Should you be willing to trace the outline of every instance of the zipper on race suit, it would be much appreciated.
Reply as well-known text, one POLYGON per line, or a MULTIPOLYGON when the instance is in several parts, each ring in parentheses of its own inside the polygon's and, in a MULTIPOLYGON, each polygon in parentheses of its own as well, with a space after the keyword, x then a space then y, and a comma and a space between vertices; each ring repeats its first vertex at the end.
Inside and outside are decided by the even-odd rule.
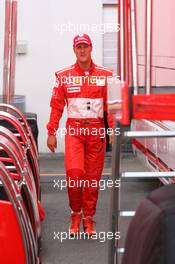
MULTIPOLYGON (((88 76, 88 84, 86 79, 86 98, 88 98, 88 94, 89 80, 89 71, 85 71, 85 76, 88 76)), ((87 110, 89 111, 91 108, 91 102, 89 101, 87 101, 87 110)))

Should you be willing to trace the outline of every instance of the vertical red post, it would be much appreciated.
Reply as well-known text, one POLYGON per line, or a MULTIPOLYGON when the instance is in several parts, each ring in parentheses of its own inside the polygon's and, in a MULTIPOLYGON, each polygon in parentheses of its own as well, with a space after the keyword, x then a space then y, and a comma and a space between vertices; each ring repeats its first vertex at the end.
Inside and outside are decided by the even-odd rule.
POLYGON ((152 81, 152 6, 153 8, 152 0, 146 0, 146 53, 145 51, 146 56, 146 60, 145 77, 145 92, 147 95, 151 93, 152 81))
POLYGON ((10 71, 9 78, 10 102, 11 102, 14 96, 15 90, 15 75, 16 57, 16 47, 17 29, 17 0, 13 0, 12 2, 11 11, 11 44, 10 61, 10 71))
POLYGON ((10 26, 11 20, 11 0, 6 0, 5 5, 5 20, 4 37, 4 56, 3 73, 3 102, 5 103, 9 103, 9 63, 10 45, 10 30, 11 24, 10 26))
MULTIPOLYGON (((117 70, 117 74, 121 80, 121 61, 120 63, 121 59, 121 51, 120 47, 121 43, 119 42, 121 41, 120 30, 118 33, 118 54, 117 59, 118 57, 117 66, 118 64, 117 70)), ((118 24, 120 25, 120 29, 121 31, 121 26, 120 19, 121 15, 120 14, 120 1, 122 0, 119 0, 118 3, 118 24)))
POLYGON ((131 36, 132 31, 130 30, 132 30, 131 21, 131 2, 132 1, 128 0, 128 66, 129 64, 128 71, 128 84, 131 85, 133 84, 133 80, 132 75, 133 77, 132 61, 132 34, 131 36))
POLYGON ((124 80, 128 82, 129 82, 129 59, 128 61, 129 57, 129 39, 128 28, 129 30, 128 23, 128 0, 125 0, 124 3, 123 17, 124 19, 124 80))

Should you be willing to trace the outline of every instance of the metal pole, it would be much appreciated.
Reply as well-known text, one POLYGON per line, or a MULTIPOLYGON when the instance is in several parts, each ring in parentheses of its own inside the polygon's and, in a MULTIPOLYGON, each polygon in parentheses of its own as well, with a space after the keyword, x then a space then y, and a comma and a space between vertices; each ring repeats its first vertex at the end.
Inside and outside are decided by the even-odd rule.
POLYGON ((9 103, 9 62, 10 44, 10 30, 11 12, 11 0, 6 0, 5 5, 5 21, 4 38, 4 57, 3 74, 3 102, 5 103, 9 103))
POLYGON ((10 62, 10 70, 9 81, 10 99, 10 103, 11 103, 14 97, 15 89, 15 74, 16 56, 16 46, 17 28, 17 0, 13 0, 12 2, 11 13, 12 11, 11 24, 11 45, 10 62))
POLYGON ((131 0, 131 10, 130 8, 131 14, 131 33, 132 51, 132 64, 133 82, 134 94, 138 94, 138 69, 137 52, 137 45, 136 28, 136 7, 135 0, 131 0))
POLYGON ((128 71, 129 69, 128 78, 128 85, 130 86, 133 82, 133 76, 132 61, 132 39, 131 24, 131 4, 130 0, 128 0, 128 71))
MULTIPOLYGON (((118 256, 117 252, 119 240, 115 240, 115 232, 119 232, 119 224, 120 204, 120 188, 114 188, 111 190, 110 211, 110 224, 109 231, 111 231, 113 235, 113 239, 109 240, 108 257, 108 264, 114 264, 114 263, 118 264, 118 256)), ((120 135, 116 136, 117 135, 114 136, 112 154, 112 177, 114 183, 116 180, 120 181, 120 172, 121 152, 121 137, 122 139, 121 130, 121 126, 119 122, 114 126, 120 131, 120 135)))
POLYGON ((169 130, 165 130, 167 131, 130 131, 124 132, 124 136, 126 137, 135 138, 152 137, 175 137, 175 131, 169 130))
POLYGON ((145 80, 146 94, 148 94, 148 96, 151 92, 152 78, 152 70, 151 66, 152 62, 152 0, 147 0, 146 3, 146 69, 145 80))
POLYGON ((129 47, 128 43, 129 45, 128 23, 128 0, 125 0, 124 2, 123 11, 124 27, 124 76, 125 82, 126 80, 129 84, 129 60, 128 62, 129 58, 129 47))
POLYGON ((121 74, 120 79, 122 81, 124 81, 124 18, 123 14, 124 10, 124 3, 123 1, 125 0, 120 0, 120 5, 119 9, 120 7, 119 13, 120 11, 120 76, 121 74))
POLYGON ((175 172, 174 171, 170 171, 164 172, 155 171, 153 172, 123 172, 121 176, 121 177, 126 178, 153 178, 166 177, 170 178, 168 177, 173 177, 175 176, 175 172))

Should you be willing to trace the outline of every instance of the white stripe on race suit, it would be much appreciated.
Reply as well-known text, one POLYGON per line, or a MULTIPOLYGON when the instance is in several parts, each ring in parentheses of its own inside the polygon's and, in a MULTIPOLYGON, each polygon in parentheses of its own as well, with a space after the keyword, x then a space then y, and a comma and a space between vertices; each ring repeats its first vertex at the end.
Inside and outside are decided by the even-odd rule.
POLYGON ((98 98, 94 99, 90 98, 69 98, 68 101, 68 118, 103 118, 103 98, 98 98), (90 108, 88 111, 88 106, 90 106, 90 108))

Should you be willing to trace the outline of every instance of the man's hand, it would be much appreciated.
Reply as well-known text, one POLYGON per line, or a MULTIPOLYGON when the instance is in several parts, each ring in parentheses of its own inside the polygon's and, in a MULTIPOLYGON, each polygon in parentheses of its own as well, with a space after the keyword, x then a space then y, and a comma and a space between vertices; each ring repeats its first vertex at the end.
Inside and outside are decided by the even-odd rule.
POLYGON ((47 141, 47 145, 49 149, 53 152, 55 152, 55 150, 57 147, 57 142, 56 135, 48 135, 47 141))

